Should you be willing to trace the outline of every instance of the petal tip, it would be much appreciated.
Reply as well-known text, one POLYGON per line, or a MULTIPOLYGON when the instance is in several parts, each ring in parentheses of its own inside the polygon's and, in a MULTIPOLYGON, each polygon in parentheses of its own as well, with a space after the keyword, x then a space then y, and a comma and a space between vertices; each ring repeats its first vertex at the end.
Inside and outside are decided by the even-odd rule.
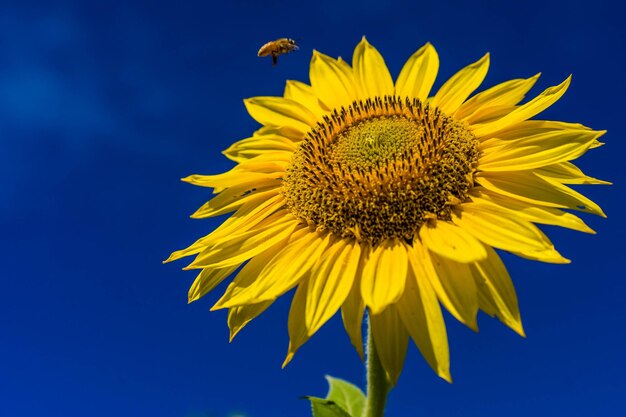
POLYGON ((362 362, 364 362, 365 359, 363 346, 355 346, 355 348, 362 362))
POLYGON ((595 235, 597 234, 597 232, 586 224, 583 223, 582 227, 581 227, 580 231, 584 233, 595 235))
POLYGON ((466 323, 464 322, 470 329, 476 333, 479 333, 479 330, 476 318, 475 316, 472 321, 466 323))
POLYGON ((241 327, 233 331, 231 328, 229 335, 229 343, 233 343, 232 342, 237 334, 238 334, 241 329, 241 327))
POLYGON ((227 305, 228 303, 225 302, 220 299, 211 307, 209 311, 214 312, 212 311, 217 311, 225 308, 229 308, 233 306, 227 305))
POLYGON ((290 344, 288 353, 281 367, 283 369, 291 362, 295 354, 295 351, 292 351, 292 349, 291 344, 290 344))
POLYGON ((449 370, 438 370, 437 375, 438 373, 438 376, 445 380, 447 382, 451 384, 453 383, 453 381, 450 373, 449 370))
POLYGON ((571 82, 573 75, 574 74, 571 74, 557 87, 567 89, 571 83, 571 82))

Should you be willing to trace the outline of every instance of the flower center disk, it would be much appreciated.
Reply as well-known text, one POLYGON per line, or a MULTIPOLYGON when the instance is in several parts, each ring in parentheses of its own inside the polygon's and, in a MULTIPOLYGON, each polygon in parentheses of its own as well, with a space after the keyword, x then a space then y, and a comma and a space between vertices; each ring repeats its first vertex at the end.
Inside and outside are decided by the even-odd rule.
POLYGON ((283 191, 288 205, 294 215, 320 231, 329 231, 340 238, 352 238, 375 245, 389 238, 400 238, 410 242, 421 226, 428 219, 450 220, 453 205, 467 201, 478 159, 478 141, 463 124, 419 101, 390 96, 353 102, 349 107, 336 109, 306 135, 296 151, 284 179, 283 191))

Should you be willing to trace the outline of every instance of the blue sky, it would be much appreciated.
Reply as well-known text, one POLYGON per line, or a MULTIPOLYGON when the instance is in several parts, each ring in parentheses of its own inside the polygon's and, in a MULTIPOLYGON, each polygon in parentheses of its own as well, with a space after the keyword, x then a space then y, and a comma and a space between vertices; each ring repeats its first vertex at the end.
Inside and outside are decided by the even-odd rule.
POLYGON ((395 76, 407 57, 428 40, 436 46, 442 62, 436 87, 460 68, 491 51, 493 64, 483 86, 543 71, 534 93, 574 75, 570 90, 542 116, 608 130, 605 146, 584 156, 578 163, 588 174, 615 182, 614 186, 588 186, 581 189, 603 207, 609 218, 584 217, 597 236, 544 227, 563 255, 573 260, 571 265, 547 265, 504 256, 517 288, 527 339, 522 339, 495 320, 481 315, 478 335, 447 316, 454 382, 452 386, 435 376, 412 346, 398 386, 389 397, 388 416, 618 416, 626 414, 624 371, 626 367, 623 246, 624 230, 623 107, 626 34, 621 13, 609 2, 429 2, 321 1, 304 5, 283 1, 183 2, 116 2, 4 2, 0 7, 0 286, 0 416, 78 416, 289 417, 309 413, 301 395, 325 395, 325 373, 363 384, 362 366, 336 316, 307 344, 285 370, 279 369, 287 349, 288 297, 280 300, 229 344, 224 312, 208 313, 219 292, 187 306, 186 292, 195 274, 179 270, 184 264, 160 265, 163 258, 211 230, 219 220, 196 221, 187 217, 209 197, 207 191, 178 181, 190 173, 217 173, 232 166, 219 152, 258 128, 246 112, 241 99, 257 95, 281 95, 286 78, 307 81, 312 49, 349 59, 362 34, 381 51, 395 76), (284 36, 298 39, 302 50, 281 58, 278 67, 255 55, 262 42, 284 36))

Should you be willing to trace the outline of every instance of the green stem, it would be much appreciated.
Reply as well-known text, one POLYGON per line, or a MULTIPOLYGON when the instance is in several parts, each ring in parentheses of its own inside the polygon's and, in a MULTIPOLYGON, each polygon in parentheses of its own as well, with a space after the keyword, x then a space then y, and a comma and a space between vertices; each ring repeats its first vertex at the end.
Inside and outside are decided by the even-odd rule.
POLYGON ((381 363, 373 339, 371 322, 368 318, 367 357, 367 399, 366 406, 363 417, 383 417, 387 395, 391 388, 391 384, 381 363))

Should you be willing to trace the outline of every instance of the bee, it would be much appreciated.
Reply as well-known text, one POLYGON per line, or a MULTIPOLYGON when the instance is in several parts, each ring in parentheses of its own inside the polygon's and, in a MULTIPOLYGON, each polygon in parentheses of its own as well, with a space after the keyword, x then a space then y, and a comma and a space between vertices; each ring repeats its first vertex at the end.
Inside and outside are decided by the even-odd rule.
POLYGON ((294 40, 289 38, 281 38, 276 40, 269 42, 265 44, 259 49, 258 54, 259 57, 263 57, 271 55, 272 57, 273 66, 276 65, 278 56, 284 54, 300 49, 299 48, 294 40))

